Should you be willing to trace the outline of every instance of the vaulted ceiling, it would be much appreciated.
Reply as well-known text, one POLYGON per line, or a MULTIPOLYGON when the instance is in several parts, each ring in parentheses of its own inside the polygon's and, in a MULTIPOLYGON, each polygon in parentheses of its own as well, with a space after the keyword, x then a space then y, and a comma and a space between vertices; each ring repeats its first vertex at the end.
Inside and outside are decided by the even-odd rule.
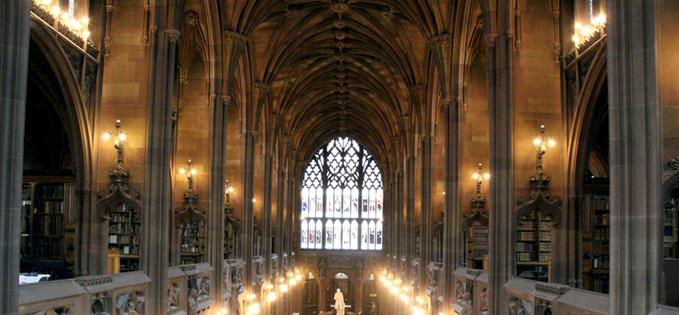
POLYGON ((424 95, 439 88, 434 86, 435 64, 430 42, 447 28, 440 22, 449 19, 452 1, 381 0, 291 0, 285 1, 232 2, 232 12, 243 12, 238 16, 230 16, 233 29, 246 29, 250 27, 245 55, 249 79, 266 87, 268 112, 280 116, 283 134, 291 136, 302 157, 310 157, 315 150, 330 139, 340 135, 353 137, 364 144, 378 157, 386 158, 396 147, 405 128, 421 128, 424 116, 432 114, 424 109, 426 103, 432 103, 424 95), (246 19, 258 21, 249 24, 246 19))

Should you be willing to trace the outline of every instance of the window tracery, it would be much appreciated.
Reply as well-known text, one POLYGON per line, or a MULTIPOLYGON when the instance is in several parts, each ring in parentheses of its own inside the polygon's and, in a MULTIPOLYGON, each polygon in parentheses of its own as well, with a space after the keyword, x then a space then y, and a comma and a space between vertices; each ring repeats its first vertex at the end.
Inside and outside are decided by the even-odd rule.
POLYGON ((376 162, 371 154, 354 140, 341 136, 331 141, 319 150, 310 161, 304 173, 301 192, 301 227, 300 248, 305 249, 350 250, 381 250, 383 242, 383 190, 382 177, 376 162))

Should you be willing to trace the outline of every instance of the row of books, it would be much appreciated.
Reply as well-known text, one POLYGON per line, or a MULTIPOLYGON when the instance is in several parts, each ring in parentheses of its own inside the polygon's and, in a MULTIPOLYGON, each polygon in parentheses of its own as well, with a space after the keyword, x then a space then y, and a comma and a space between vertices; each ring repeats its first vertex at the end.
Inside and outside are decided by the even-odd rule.
POLYGON ((64 186, 63 184, 60 184, 56 185, 39 185, 39 192, 40 190, 39 198, 46 199, 63 199, 64 195, 64 186))
POLYGON ((593 238, 595 241, 609 241, 610 229, 609 227, 601 227, 603 228, 599 228, 595 229, 594 233, 593 238))

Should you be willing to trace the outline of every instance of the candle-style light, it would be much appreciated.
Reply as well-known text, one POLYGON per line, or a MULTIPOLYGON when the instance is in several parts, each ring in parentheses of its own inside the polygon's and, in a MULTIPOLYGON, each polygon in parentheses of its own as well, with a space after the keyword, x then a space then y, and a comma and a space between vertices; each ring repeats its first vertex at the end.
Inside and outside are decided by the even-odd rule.
POLYGON ((231 204, 231 194, 233 193, 234 189, 231 185, 228 179, 226 180, 225 181, 225 204, 228 208, 231 204))
POLYGON ((543 166, 543 157, 546 153, 549 148, 553 148, 556 146, 556 142, 554 139, 545 137, 545 125, 540 125, 539 131, 539 135, 533 140, 533 144, 536 148, 536 163, 537 179, 541 179, 545 178, 543 166))
POLYGON ((188 191, 191 192, 193 191, 193 176, 197 174, 197 170, 196 169, 192 167, 192 160, 188 158, 187 165, 185 168, 183 167, 179 169, 179 173, 182 175, 186 174, 187 178, 188 187, 188 191))
POLYGON ((126 140, 126 135, 121 129, 121 121, 116 119, 115 125, 115 129, 112 131, 105 131, 102 135, 103 141, 108 141, 113 138, 114 140, 114 147, 117 153, 117 167, 121 169, 123 168, 124 158, 124 143, 126 140))

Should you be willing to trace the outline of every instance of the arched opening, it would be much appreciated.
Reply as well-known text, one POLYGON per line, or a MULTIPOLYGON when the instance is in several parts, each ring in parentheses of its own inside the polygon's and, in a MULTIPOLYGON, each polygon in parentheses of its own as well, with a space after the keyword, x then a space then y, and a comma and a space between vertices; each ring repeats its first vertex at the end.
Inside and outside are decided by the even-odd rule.
POLYGON ((70 99, 70 94, 65 92, 46 55, 35 41, 31 40, 29 51, 29 67, 27 85, 26 118, 25 124, 21 240, 21 273, 50 275, 49 280, 68 278, 75 274, 76 254, 75 249, 78 212, 80 205, 76 191, 82 179, 78 180, 79 171, 82 161, 78 148, 79 130, 77 121, 70 114, 69 106, 73 106, 74 100, 70 99))
POLYGON ((591 115, 589 120, 583 128, 583 138, 581 142, 584 159, 578 169, 582 172, 580 179, 581 191, 583 196, 578 205, 578 210, 580 225, 581 254, 580 255, 582 271, 583 285, 585 289, 604 293, 608 293, 609 279, 609 237, 610 233, 609 222, 609 197, 610 187, 609 183, 608 132, 608 95, 605 82, 591 106, 591 115))
POLYGON ((319 289, 317 281, 313 273, 309 272, 305 278, 304 287, 304 291, 302 301, 303 301, 302 310, 302 315, 314 315, 318 314, 319 294, 319 289))
POLYGON ((329 142, 318 151, 309 162, 304 174, 301 192, 300 248, 304 250, 353 250, 372 251, 381 250, 384 242, 383 219, 384 211, 383 207, 384 195, 381 173, 372 155, 357 142, 349 138, 341 137, 329 142))

